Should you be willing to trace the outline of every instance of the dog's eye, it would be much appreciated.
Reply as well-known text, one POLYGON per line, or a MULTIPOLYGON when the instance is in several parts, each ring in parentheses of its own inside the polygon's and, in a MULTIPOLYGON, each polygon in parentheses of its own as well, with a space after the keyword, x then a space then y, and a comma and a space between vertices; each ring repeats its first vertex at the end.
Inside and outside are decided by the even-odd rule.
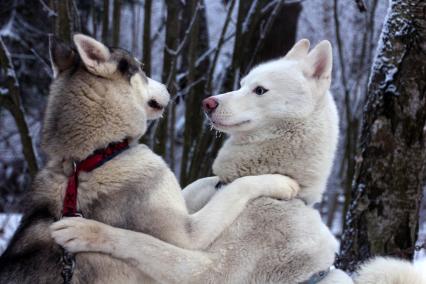
POLYGON ((255 94, 260 96, 266 93, 267 91, 268 93, 268 90, 261 86, 257 86, 254 90, 254 92, 255 94))

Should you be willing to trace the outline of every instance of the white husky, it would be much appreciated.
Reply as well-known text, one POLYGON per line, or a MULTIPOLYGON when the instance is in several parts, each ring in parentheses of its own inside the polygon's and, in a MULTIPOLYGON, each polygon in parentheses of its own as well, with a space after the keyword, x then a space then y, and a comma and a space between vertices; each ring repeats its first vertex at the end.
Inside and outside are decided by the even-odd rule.
MULTIPOLYGON (((52 228, 55 240, 72 252, 91 251, 103 252, 128 261, 160 283, 297 283, 309 280, 313 274, 326 269, 333 263, 338 243, 323 223, 317 211, 305 204, 311 204, 319 200, 325 188, 327 178, 330 172, 338 137, 338 119, 335 105, 331 95, 328 91, 331 79, 332 59, 331 44, 326 41, 320 43, 310 53, 308 40, 302 40, 283 58, 257 66, 243 79, 239 90, 206 99, 203 104, 215 128, 228 133, 230 137, 221 150, 213 166, 214 172, 217 176, 197 181, 183 191, 189 211, 205 211, 206 206, 216 199, 221 192, 229 190, 225 187, 218 191, 214 188, 219 181, 225 184, 232 183, 240 177, 265 174, 279 174, 291 176, 300 184, 299 198, 288 201, 280 201, 269 198, 260 198, 251 203, 230 227, 203 251, 188 250, 170 244, 145 234, 115 228, 91 220, 71 219, 54 224, 52 228)), ((216 219, 213 224, 208 221, 197 223, 207 228, 223 220, 216 219)), ((142 215, 142 219, 156 218, 150 215, 142 215)), ((258 179, 256 187, 262 186, 263 181, 258 179)), ((234 198, 235 206, 241 202, 234 198)))

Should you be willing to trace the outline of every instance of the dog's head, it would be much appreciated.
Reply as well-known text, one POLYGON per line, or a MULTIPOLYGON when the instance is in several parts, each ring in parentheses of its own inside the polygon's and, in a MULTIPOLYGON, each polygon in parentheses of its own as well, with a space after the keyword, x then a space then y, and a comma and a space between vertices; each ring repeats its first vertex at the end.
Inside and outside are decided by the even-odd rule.
POLYGON ((116 142, 126 139, 135 140, 139 138, 145 133, 147 120, 159 118, 162 114, 169 100, 169 95, 164 85, 147 77, 141 67, 141 63, 130 54, 122 49, 115 49, 109 48, 92 38, 81 34, 76 34, 73 38, 75 47, 68 46, 54 39, 50 39, 50 53, 54 79, 51 86, 49 99, 45 117, 42 141, 42 147, 47 154, 79 160, 84 158, 96 149, 104 147, 112 142, 116 142))
POLYGON ((241 88, 235 91, 207 98, 203 102, 203 107, 215 129, 228 133, 244 133, 251 132, 266 126, 292 119, 302 119, 309 116, 315 109, 330 87, 332 63, 332 52, 330 43, 326 41, 320 42, 314 49, 309 52, 309 40, 301 40, 282 58, 261 64, 250 71, 241 81, 241 88))

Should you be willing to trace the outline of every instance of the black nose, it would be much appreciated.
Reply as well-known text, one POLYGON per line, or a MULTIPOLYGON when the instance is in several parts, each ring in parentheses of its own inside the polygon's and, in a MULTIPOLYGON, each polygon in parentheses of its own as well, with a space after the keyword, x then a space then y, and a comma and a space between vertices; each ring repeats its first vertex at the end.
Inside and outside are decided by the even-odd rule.
POLYGON ((148 101, 148 105, 152 108, 156 109, 157 110, 161 110, 165 107, 164 106, 158 103, 155 99, 152 99, 148 101))

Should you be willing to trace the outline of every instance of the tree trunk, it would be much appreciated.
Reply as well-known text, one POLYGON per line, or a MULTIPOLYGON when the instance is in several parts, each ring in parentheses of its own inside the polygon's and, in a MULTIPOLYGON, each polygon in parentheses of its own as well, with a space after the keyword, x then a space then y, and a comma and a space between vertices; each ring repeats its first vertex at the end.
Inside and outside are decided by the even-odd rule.
POLYGON ((56 0, 55 3, 57 14, 55 26, 55 35, 63 41, 67 43, 71 43, 71 37, 74 31, 73 26, 72 3, 70 3, 74 0, 56 0))
POLYGON ((408 259, 413 258, 418 231, 418 221, 422 192, 426 174, 426 143, 425 139, 426 125, 426 70, 424 66, 426 62, 426 21, 424 14, 426 3, 421 0, 393 0, 383 30, 369 85, 368 96, 364 110, 364 116, 360 142, 360 149, 355 170, 351 204, 346 221, 347 222, 342 241, 341 254, 337 262, 338 266, 349 271, 355 270, 359 262, 375 255, 392 255, 408 259))
POLYGON ((142 58, 144 65, 144 70, 148 77, 151 73, 151 22, 152 4, 152 0, 145 0, 144 9, 144 19, 143 40, 143 58, 142 58))
POLYGON ((200 0, 192 0, 188 2, 190 15, 197 15, 193 26, 191 30, 188 48, 187 57, 188 72, 187 81, 187 91, 185 95, 185 120, 183 148, 181 162, 180 182, 184 185, 188 184, 189 166, 189 162, 192 155, 195 142, 202 131, 203 121, 203 115, 201 105, 202 99, 206 96, 204 87, 206 80, 206 74, 208 70, 209 62, 208 56, 196 66, 197 59, 208 49, 208 37, 207 22, 204 3, 200 0))
MULTIPOLYGON (((167 11, 165 48, 164 49, 163 64, 162 81, 166 83, 169 91, 172 95, 176 93, 175 78, 177 59, 177 50, 179 42, 180 26, 181 21, 180 17, 183 7, 181 0, 170 0, 166 1, 167 11)), ((168 132, 169 114, 167 111, 157 125, 154 137, 154 152, 160 155, 167 160, 166 153, 167 140, 168 132)), ((169 111, 173 106, 168 106, 169 111)))
POLYGON ((121 13, 121 0, 114 0, 113 13, 113 25, 112 44, 114 47, 118 47, 120 43, 120 33, 121 13))
POLYGON ((103 3, 103 10, 102 29, 102 40, 104 44, 108 44, 109 42, 108 31, 109 33, 109 4, 110 0, 104 0, 103 3))

